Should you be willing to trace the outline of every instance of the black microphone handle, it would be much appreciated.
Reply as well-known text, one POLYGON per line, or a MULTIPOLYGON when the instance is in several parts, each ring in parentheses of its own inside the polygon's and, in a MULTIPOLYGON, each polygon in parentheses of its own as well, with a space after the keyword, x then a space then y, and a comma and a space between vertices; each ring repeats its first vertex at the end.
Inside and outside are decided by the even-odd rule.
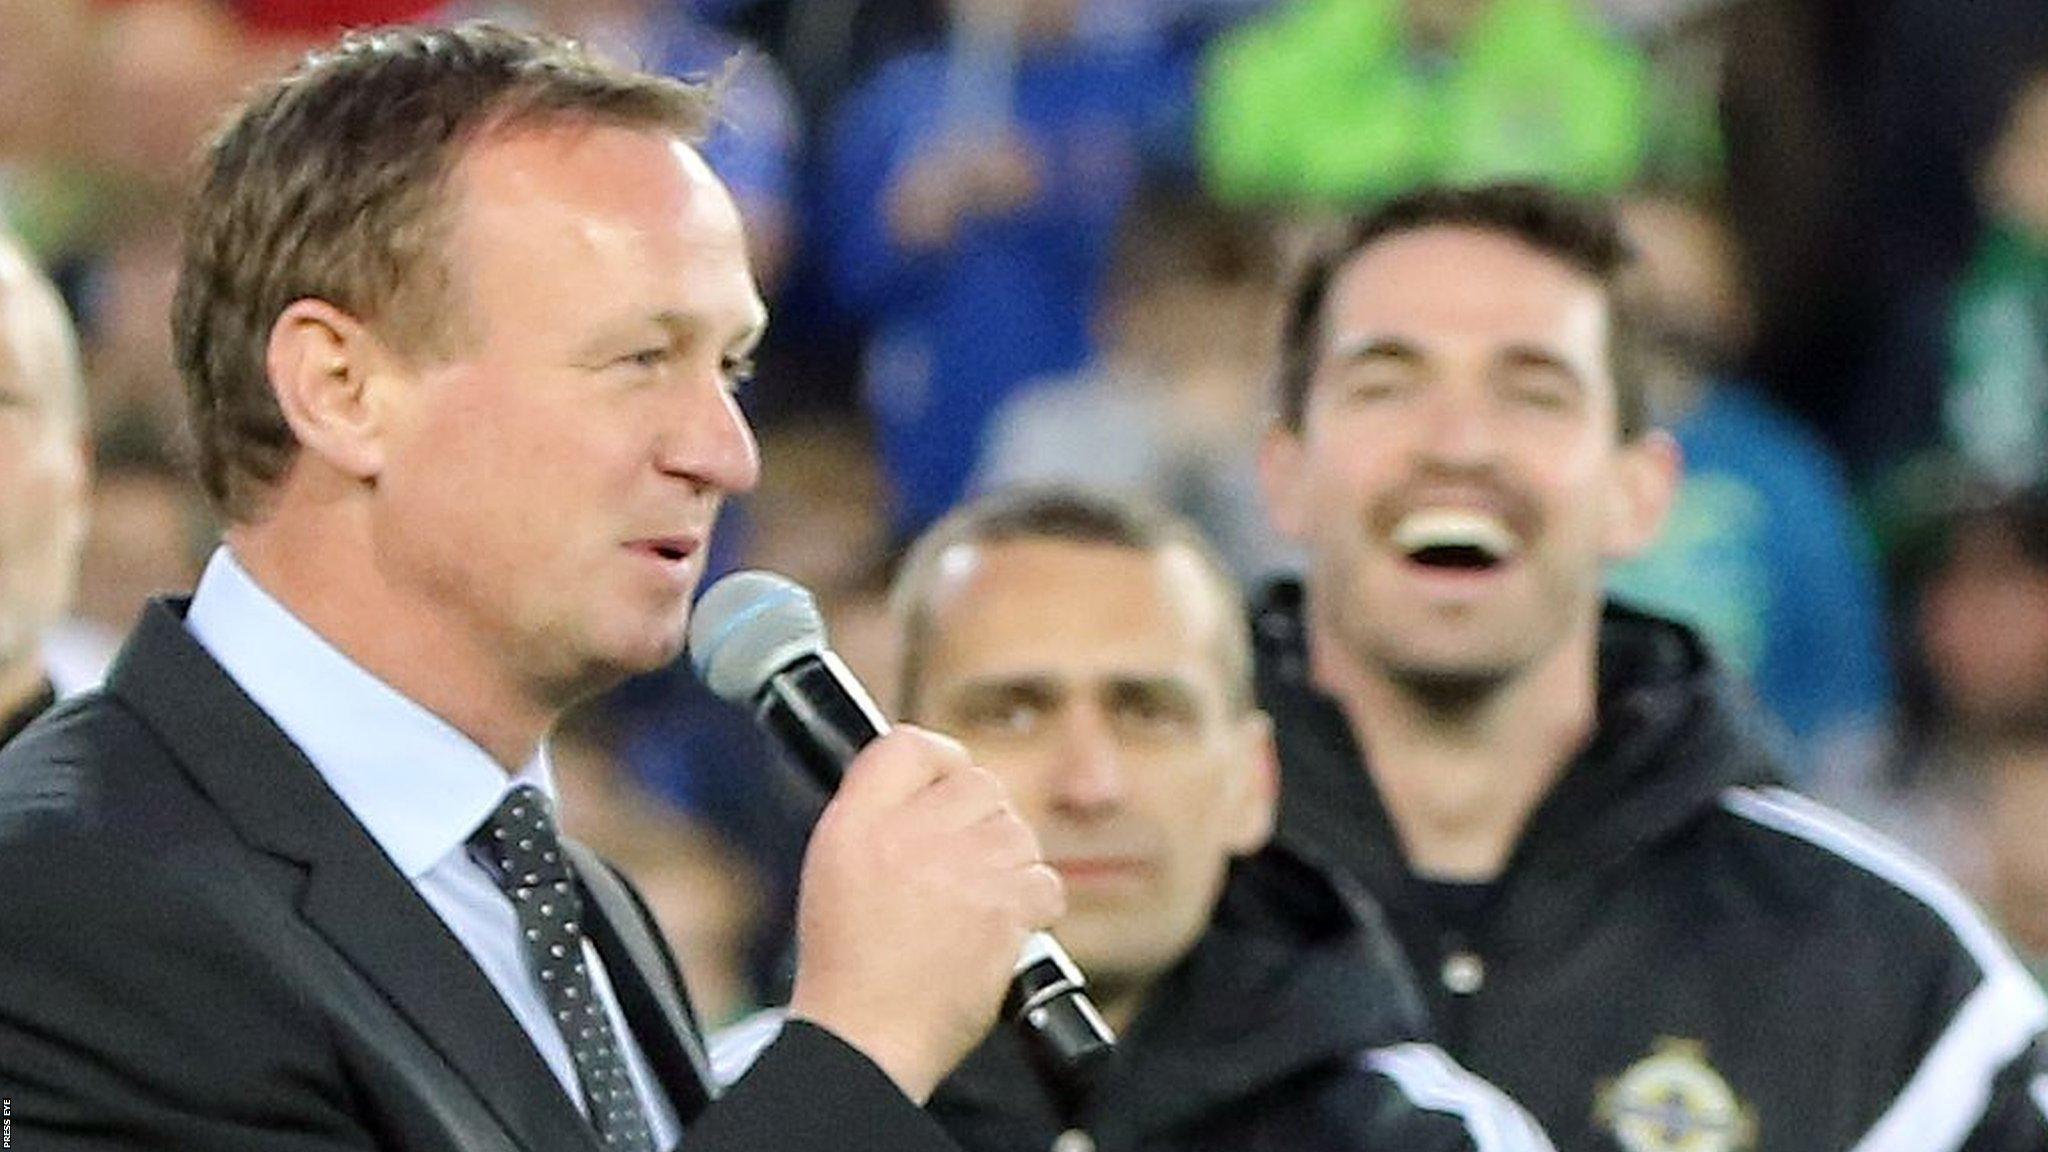
MULTIPOLYGON (((756 718, 826 793, 835 792, 849 763, 862 748, 890 730, 889 722, 837 655, 829 650, 804 654, 765 682, 756 701, 756 718)), ((1114 1035, 1086 994, 1083 974, 1049 933, 1034 932, 1020 954, 1002 1013, 1022 1030, 1038 1059, 1071 1084, 1090 1066, 1113 1051, 1114 1035)))

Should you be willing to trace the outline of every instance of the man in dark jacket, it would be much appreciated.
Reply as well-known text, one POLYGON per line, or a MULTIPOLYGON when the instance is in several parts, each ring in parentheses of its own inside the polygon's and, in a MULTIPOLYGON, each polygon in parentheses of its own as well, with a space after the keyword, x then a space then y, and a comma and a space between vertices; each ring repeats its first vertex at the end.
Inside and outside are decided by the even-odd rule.
POLYGON ((1602 563, 1640 550, 1656 533, 1679 471, 1669 439, 1648 428, 1625 302, 1614 291, 1627 254, 1609 214, 1530 186, 1418 191, 1367 216, 1305 276, 1291 303, 1278 414, 1262 464, 1275 521, 1307 551, 1307 583, 1271 588, 1255 613, 1261 702, 1274 718, 1283 760, 1279 839, 1323 851, 1378 898, 1424 984, 1440 1038, 1453 1055, 1527 1105, 1561 1147, 1590 1152, 2048 1149, 2038 1057, 2048 1004, 1978 914, 1939 877, 1836 815, 1782 790, 1753 716, 1684 628, 1603 604, 1602 563))
POLYGON ((1050 488, 992 496, 946 518, 913 549, 894 594, 904 651, 898 697, 902 715, 958 737, 1005 785, 1068 887, 1069 911, 1055 931, 1088 974, 1095 999, 1122 1034, 1117 1060, 1072 1096, 1047 1090, 1008 1031, 990 1037, 934 1095, 931 1111, 966 1148, 989 1152, 1091 1147, 1113 1150, 1548 1148, 1522 1111, 1425 1043, 1411 980, 1369 904, 1295 853, 1263 847, 1271 829, 1274 769, 1269 726, 1251 700, 1249 641, 1239 597, 1209 548, 1183 521, 1132 504, 1050 488))

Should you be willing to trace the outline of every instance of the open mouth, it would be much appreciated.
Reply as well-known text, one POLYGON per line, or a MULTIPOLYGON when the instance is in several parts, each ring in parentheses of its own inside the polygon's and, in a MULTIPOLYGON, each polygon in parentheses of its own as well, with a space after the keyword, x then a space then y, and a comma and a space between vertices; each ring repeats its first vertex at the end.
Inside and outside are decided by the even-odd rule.
POLYGON ((1410 562, 1434 570, 1453 572, 1484 572, 1497 568, 1515 557, 1518 540, 1499 517, 1487 512, 1468 510, 1424 509, 1409 513, 1396 524, 1392 541, 1410 562))

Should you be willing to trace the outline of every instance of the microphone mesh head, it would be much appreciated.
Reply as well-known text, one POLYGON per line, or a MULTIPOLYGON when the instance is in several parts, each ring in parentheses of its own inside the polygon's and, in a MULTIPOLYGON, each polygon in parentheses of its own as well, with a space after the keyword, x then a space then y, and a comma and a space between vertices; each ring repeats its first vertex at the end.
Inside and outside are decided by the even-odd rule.
POLYGON ((750 704, 770 677, 803 656, 827 649, 824 621, 811 594, 799 584, 774 573, 749 569, 727 575, 707 590, 694 609, 689 630, 689 655, 697 676, 720 698, 743 705, 750 704))

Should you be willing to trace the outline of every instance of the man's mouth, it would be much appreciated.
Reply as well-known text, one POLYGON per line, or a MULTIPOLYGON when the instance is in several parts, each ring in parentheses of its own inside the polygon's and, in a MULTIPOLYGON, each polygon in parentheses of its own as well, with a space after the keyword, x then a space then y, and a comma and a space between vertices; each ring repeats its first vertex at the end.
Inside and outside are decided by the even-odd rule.
POLYGON ((695 554, 701 546, 701 538, 686 536, 647 538, 633 541, 630 546, 634 550, 671 564, 678 563, 695 554))
POLYGON ((1053 859, 1051 863, 1066 882, 1083 884, 1137 879, 1145 873, 1148 865, 1141 857, 1099 855, 1095 856, 1072 856, 1053 859))
POLYGON ((1393 526, 1392 543, 1410 562, 1431 569, 1449 572, 1487 572, 1512 560, 1519 551, 1519 540, 1501 517, 1483 510, 1467 509, 1423 508, 1407 513, 1393 526))

